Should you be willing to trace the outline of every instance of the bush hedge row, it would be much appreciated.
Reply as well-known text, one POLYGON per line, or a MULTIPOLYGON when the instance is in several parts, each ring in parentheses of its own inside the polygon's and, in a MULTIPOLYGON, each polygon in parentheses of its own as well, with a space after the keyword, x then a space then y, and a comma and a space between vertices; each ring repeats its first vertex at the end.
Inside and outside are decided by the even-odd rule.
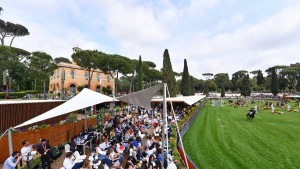
MULTIPOLYGON (((10 96, 16 96, 18 98, 23 98, 25 95, 30 94, 36 94, 40 92, 37 90, 26 90, 28 91, 16 92, 12 92, 7 94, 10 96)), ((0 93, 0 99, 5 99, 6 93, 0 93)))

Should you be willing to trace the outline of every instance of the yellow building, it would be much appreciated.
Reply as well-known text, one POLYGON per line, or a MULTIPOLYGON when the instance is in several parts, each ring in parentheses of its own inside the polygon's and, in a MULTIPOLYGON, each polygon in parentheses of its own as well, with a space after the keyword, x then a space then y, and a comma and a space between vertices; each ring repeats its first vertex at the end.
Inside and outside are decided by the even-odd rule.
MULTIPOLYGON (((49 91, 55 93, 62 92, 63 87, 64 88, 66 92, 71 94, 73 93, 77 93, 79 92, 77 88, 79 86, 83 86, 87 87, 88 85, 88 71, 83 68, 79 66, 73 61, 72 64, 62 62, 58 63, 58 67, 54 72, 53 76, 50 76, 49 91)), ((113 90, 113 80, 110 74, 104 74, 101 70, 97 70, 95 71, 94 71, 90 86, 90 89, 100 93, 101 92, 102 94, 102 87, 105 87, 110 89, 113 90), (100 86, 100 82, 101 80, 101 84, 100 86)), ((78 52, 76 51, 82 50, 81 49, 77 47, 73 47, 73 52, 78 52)))

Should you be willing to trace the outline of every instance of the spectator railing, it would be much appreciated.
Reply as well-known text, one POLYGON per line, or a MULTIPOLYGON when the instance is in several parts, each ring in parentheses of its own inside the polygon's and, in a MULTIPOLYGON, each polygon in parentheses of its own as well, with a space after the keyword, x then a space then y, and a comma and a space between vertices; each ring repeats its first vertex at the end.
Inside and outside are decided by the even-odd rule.
POLYGON ((55 146, 61 144, 59 143, 69 142, 70 139, 75 136, 80 132, 78 131, 83 131, 84 129, 84 124, 80 125, 77 125, 67 130, 63 131, 52 137, 48 139, 48 142, 51 146, 55 146))

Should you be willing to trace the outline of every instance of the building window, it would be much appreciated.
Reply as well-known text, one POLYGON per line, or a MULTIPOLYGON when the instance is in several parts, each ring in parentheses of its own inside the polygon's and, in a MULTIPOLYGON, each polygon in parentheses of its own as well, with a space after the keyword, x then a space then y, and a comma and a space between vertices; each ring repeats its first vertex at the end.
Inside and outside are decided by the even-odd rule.
POLYGON ((57 77, 59 77, 59 70, 57 70, 57 77))
POLYGON ((75 71, 71 70, 71 72, 70 73, 72 78, 76 77, 75 76, 75 71))
POLYGON ((88 76, 88 72, 85 72, 85 79, 88 79, 89 75, 88 76))
POLYGON ((76 87, 73 83, 71 86, 70 84, 70 93, 76 93, 76 87))
POLYGON ((97 74, 97 80, 100 81, 101 77, 101 75, 99 74, 97 74))
POLYGON ((110 76, 108 74, 107 79, 107 81, 110 82, 110 76))
POLYGON ((101 93, 101 87, 99 86, 96 87, 96 92, 101 93))

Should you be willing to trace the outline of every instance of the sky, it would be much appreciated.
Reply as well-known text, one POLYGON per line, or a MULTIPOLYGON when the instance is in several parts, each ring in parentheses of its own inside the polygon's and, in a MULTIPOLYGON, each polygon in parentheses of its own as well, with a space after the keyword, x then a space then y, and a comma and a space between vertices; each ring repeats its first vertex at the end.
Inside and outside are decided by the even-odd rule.
MULTIPOLYGON (((241 70, 251 71, 260 69, 264 70, 275 65, 288 65, 299 62, 300 46, 300 0, 294 0, 171 0, 62 0, 1 0, 0 5, 4 10, 0 16, 3 20, 24 25, 29 29, 30 35, 25 37, 21 37, 14 40, 13 46, 25 49, 29 51, 43 51, 49 54, 54 58, 59 57, 67 57, 71 60, 72 48, 77 46, 83 49, 95 49, 111 54, 119 54, 136 60, 141 54, 142 60, 155 62, 159 70, 162 66, 164 50, 168 48, 174 72, 183 72, 183 60, 187 59, 189 74, 197 78, 203 78, 202 73, 226 73, 230 75, 235 72, 241 70)), ((9 46, 10 38, 4 42, 9 46)))

